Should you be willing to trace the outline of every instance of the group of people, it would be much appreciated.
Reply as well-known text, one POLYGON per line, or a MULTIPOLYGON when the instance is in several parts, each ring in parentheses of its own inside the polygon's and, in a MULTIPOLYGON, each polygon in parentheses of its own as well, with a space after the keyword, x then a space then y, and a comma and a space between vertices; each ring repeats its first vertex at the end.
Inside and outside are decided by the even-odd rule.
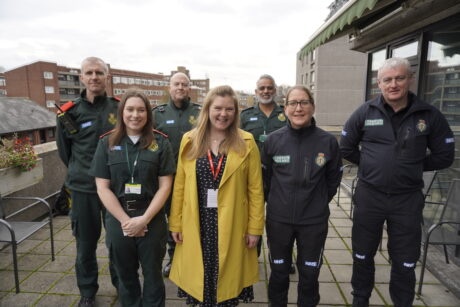
POLYGON ((237 93, 229 86, 218 86, 210 90, 201 106, 190 101, 190 80, 186 74, 176 73, 170 79, 170 102, 152 109, 148 99, 139 89, 129 89, 120 100, 106 95, 108 68, 103 60, 91 56, 82 62, 80 79, 86 88, 77 100, 64 105, 57 124, 57 141, 59 153, 68 170, 65 186, 70 190, 72 230, 77 244, 76 275, 81 298, 78 306, 94 306, 98 285, 96 250, 103 221, 106 231, 106 243, 109 253, 111 279, 122 306, 165 306, 165 288, 163 277, 167 277, 178 286, 178 296, 193 306, 233 306, 254 300, 253 285, 259 281, 258 260, 262 233, 266 229, 271 271, 268 288, 270 307, 287 306, 289 275, 293 270, 292 255, 295 242, 297 247, 296 265, 299 275, 297 306, 316 306, 320 300, 318 279, 328 230, 329 205, 341 181, 342 156, 359 166, 359 183, 356 190, 352 241, 353 249, 353 306, 368 306, 374 279, 374 258, 385 220, 388 226, 389 252, 392 262, 390 293, 395 306, 412 306, 415 284, 415 267, 420 247, 420 225, 423 206, 422 171, 449 167, 453 160, 454 151, 453 135, 445 119, 437 109, 419 100, 409 89, 412 76, 407 59, 389 58, 378 71, 378 84, 383 94, 365 104, 355 111, 345 125, 339 145, 335 137, 318 127, 314 118, 315 102, 312 93, 302 84, 289 88, 283 106, 275 104, 276 84, 271 75, 262 75, 256 83, 256 105, 239 112, 237 93), (167 245, 170 260, 161 271, 167 245), (138 274, 140 263, 144 280, 142 288, 138 274))

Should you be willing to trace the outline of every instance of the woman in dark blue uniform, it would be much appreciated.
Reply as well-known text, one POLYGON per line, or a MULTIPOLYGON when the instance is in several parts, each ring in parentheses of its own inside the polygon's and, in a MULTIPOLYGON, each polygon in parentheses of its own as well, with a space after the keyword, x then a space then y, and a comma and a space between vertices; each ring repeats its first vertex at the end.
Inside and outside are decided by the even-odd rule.
POLYGON ((118 109, 118 121, 114 130, 99 141, 90 173, 96 177, 97 192, 108 213, 105 219, 108 245, 119 280, 118 294, 122 306, 165 306, 165 288, 161 272, 161 266, 165 251, 167 232, 163 206, 170 193, 175 166, 171 146, 166 136, 152 129, 152 114, 148 99, 141 91, 129 90, 123 97, 118 109), (143 294, 142 294, 138 274, 139 262, 142 267, 144 279, 143 294))

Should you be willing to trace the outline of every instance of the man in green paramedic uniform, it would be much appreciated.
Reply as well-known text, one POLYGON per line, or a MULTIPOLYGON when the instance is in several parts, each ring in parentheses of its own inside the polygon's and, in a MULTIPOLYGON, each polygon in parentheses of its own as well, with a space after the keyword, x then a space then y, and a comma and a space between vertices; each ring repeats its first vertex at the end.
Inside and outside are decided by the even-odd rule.
MULTIPOLYGON (((242 111, 240 117, 241 128, 246 131, 252 133, 261 153, 263 149, 263 144, 268 134, 286 125, 286 119, 283 107, 276 104, 275 100, 276 94, 276 84, 274 79, 271 75, 263 74, 256 83, 255 93, 257 104, 242 111)), ((260 256, 261 246, 261 239, 258 244, 258 253, 260 256)), ((296 271, 292 265, 290 273, 292 274, 296 271)))
POLYGON ((257 103, 255 106, 247 108, 241 112, 241 128, 253 134, 260 151, 263 149, 263 144, 268 134, 286 125, 286 119, 283 108, 275 103, 276 91, 276 84, 272 76, 265 74, 257 80, 255 92, 257 103))
MULTIPOLYGON (((191 90, 189 77, 185 73, 178 72, 171 77, 170 82, 170 101, 166 104, 160 105, 153 110, 154 120, 154 125, 157 130, 161 131, 167 135, 172 147, 176 164, 177 162, 180 144, 183 134, 194 127, 201 109, 201 105, 193 103, 191 103, 189 95, 191 90)), ((170 270, 172 257, 174 253, 175 244, 169 233, 168 240, 168 247, 169 261, 163 271, 163 275, 168 278, 170 270)), ((165 205, 165 209, 167 216, 169 216, 171 203, 171 197, 169 197, 165 205)))
MULTIPOLYGON (((96 149, 100 135, 114 128, 116 120, 118 101, 106 95, 106 87, 108 75, 108 67, 104 61, 95 57, 89 57, 82 61, 80 79, 86 88, 74 102, 69 102, 61 107, 63 112, 58 115, 57 126, 57 146, 60 157, 68 169, 65 185, 70 190, 72 207, 70 214, 72 225, 72 232, 76 239, 77 254, 75 267, 77 282, 80 291, 81 299, 78 306, 94 306, 95 296, 98 290, 98 267, 96 259, 96 251, 101 232, 101 223, 102 205, 96 192, 95 179, 88 173, 94 153, 96 149)), ((111 270, 112 283, 117 286, 116 277, 111 270)))

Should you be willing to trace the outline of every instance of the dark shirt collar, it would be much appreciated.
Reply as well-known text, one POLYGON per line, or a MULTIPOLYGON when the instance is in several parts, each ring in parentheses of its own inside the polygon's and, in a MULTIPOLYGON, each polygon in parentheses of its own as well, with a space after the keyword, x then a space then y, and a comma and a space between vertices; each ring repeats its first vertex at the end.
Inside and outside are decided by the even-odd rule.
POLYGON ((170 99, 170 106, 175 109, 180 110, 184 110, 189 106, 190 102, 190 97, 185 98, 187 99, 182 100, 182 104, 180 108, 177 107, 174 102, 170 99))
POLYGON ((287 121, 287 125, 290 131, 291 131, 300 135, 303 135, 307 133, 311 133, 315 128, 316 126, 316 122, 314 117, 312 117, 311 122, 311 123, 309 126, 300 128, 298 129, 293 128, 288 118, 287 121))
POLYGON ((85 89, 81 92, 80 96, 82 99, 88 103, 93 104, 96 104, 102 101, 106 101, 105 100, 107 97, 107 95, 105 91, 104 94, 99 96, 95 96, 94 98, 94 102, 92 103, 86 98, 86 96, 87 90, 85 89))

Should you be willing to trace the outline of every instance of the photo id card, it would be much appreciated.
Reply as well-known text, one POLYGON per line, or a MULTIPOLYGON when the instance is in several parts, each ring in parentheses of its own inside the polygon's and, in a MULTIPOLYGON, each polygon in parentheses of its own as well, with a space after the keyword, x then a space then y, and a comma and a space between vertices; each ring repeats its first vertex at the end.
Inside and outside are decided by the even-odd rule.
POLYGON ((141 184, 133 184, 135 183, 130 184, 126 183, 128 184, 125 184, 125 194, 141 194, 141 184))
POLYGON ((218 189, 208 189, 207 192, 207 208, 217 208, 218 206, 218 189))

